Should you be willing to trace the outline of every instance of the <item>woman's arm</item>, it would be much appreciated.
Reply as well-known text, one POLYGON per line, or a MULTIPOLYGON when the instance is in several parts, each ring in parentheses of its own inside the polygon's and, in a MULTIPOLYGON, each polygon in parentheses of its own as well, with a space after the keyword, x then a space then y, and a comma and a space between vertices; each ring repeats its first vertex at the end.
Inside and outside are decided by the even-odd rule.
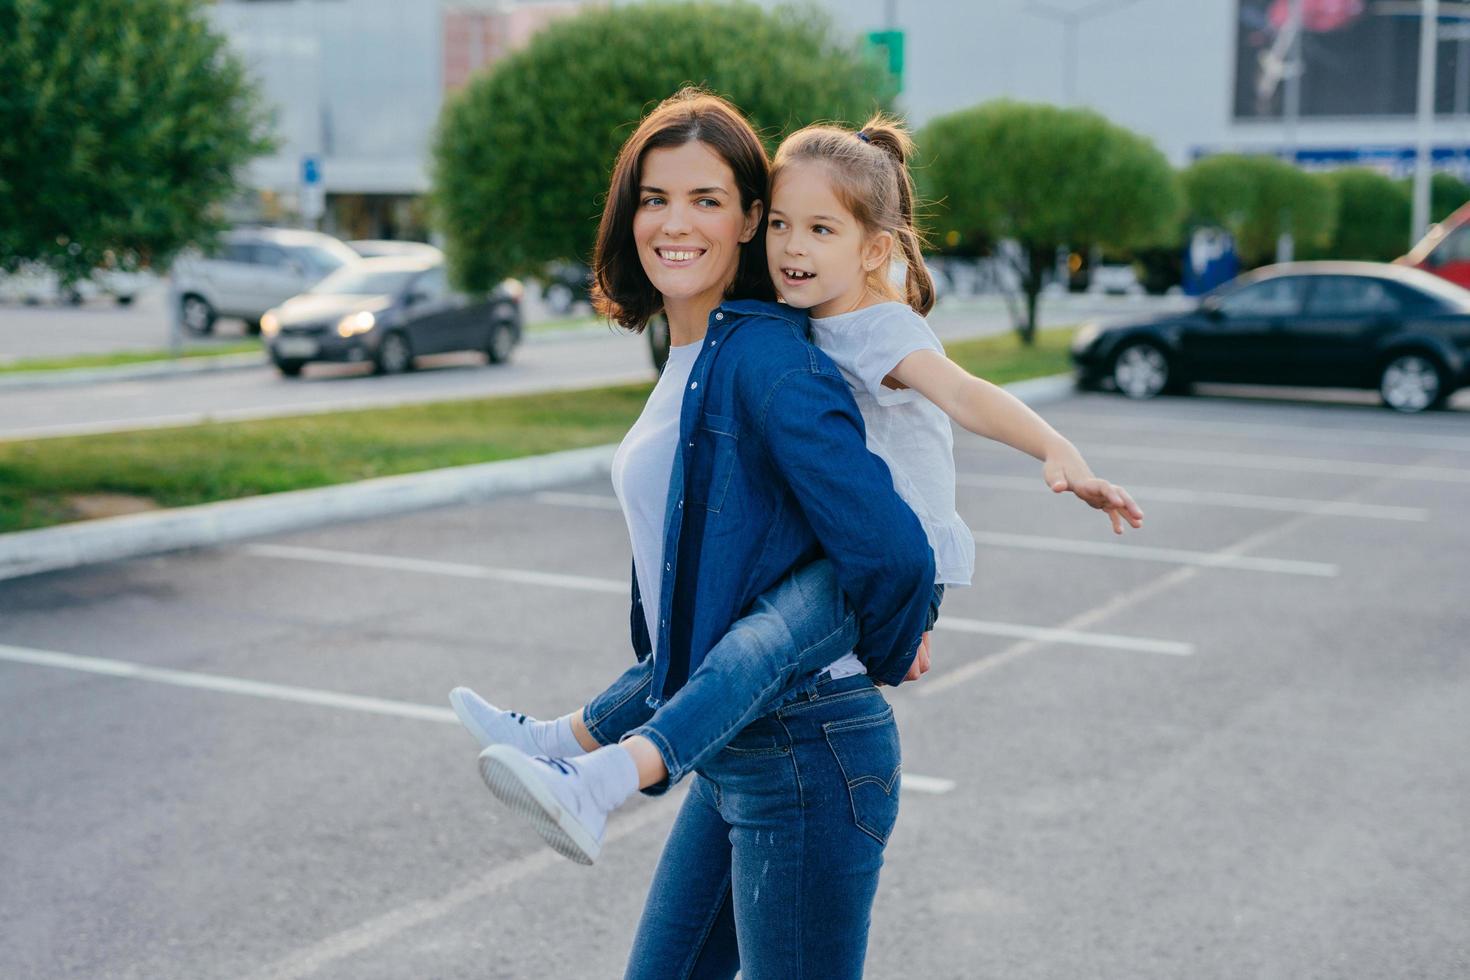
POLYGON ((974 376, 935 350, 919 350, 905 356, 888 377, 914 390, 941 408, 951 419, 973 433, 1003 443, 1044 462, 1043 477, 1054 492, 1073 491, 1081 500, 1108 513, 1115 532, 1121 534, 1124 519, 1135 528, 1141 527, 1143 512, 1124 489, 1095 476, 1075 446, 1020 400, 1002 388, 974 376))
POLYGON ((837 579, 859 618, 860 638, 855 651, 875 679, 894 686, 902 681, 914 660, 931 598, 935 573, 934 558, 919 520, 894 489, 888 467, 867 449, 863 423, 849 388, 839 375, 797 370, 787 373, 771 387, 756 417, 761 440, 771 464, 791 491, 835 571, 837 579))

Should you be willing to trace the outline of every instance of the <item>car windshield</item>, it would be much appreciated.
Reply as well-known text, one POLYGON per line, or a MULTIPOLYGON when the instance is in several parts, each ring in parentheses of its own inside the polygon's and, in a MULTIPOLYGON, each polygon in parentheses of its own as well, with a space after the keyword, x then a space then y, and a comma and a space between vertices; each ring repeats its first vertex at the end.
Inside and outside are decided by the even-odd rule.
POLYGON ((370 295, 399 294, 421 270, 411 269, 380 269, 376 270, 347 267, 334 273, 316 285, 310 292, 321 294, 370 295))

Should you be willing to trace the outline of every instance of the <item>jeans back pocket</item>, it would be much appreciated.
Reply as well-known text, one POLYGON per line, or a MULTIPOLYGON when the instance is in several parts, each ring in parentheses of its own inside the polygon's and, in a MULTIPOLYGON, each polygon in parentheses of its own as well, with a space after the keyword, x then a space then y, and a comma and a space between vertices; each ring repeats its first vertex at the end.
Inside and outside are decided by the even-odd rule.
POLYGON ((845 781, 856 826, 884 845, 897 821, 901 766, 901 749, 891 707, 885 706, 881 712, 863 717, 827 722, 821 725, 827 742, 836 759, 845 781))

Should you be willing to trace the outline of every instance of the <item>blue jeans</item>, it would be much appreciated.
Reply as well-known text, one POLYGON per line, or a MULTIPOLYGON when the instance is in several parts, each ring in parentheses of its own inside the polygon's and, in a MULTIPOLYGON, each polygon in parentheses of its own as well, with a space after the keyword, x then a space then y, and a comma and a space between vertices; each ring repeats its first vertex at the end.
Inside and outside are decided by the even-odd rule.
POLYGON ((898 815, 901 756, 892 710, 868 676, 861 675, 817 683, 798 692, 792 701, 748 725, 700 769, 666 843, 638 929, 626 974, 627 980, 688 980, 733 977, 738 969, 743 980, 786 980, 790 978, 861 978, 872 906, 887 841, 898 815))
MULTIPOLYGON (((686 684, 656 710, 647 705, 654 670, 648 660, 635 664, 586 706, 583 719, 590 734, 605 746, 633 733, 647 737, 660 752, 669 775, 666 780, 644 791, 656 796, 713 757, 737 731, 802 689, 811 687, 818 673, 852 649, 857 639, 858 621, 838 586, 830 562, 821 559, 799 569, 756 600, 745 617, 736 623, 706 656, 686 684)), ((932 626, 943 587, 937 585, 927 627, 932 626)))

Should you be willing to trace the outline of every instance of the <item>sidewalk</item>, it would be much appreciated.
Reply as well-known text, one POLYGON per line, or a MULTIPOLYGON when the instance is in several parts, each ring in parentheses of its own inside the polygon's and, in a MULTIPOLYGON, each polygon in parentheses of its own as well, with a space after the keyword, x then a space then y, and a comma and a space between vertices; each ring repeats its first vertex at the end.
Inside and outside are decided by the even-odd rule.
MULTIPOLYGON (((215 546, 248 538, 436 507, 479 502, 504 494, 525 492, 609 474, 614 444, 585 449, 387 477, 337 486, 281 493, 142 514, 92 520, 36 530, 0 534, 0 580, 121 559, 197 547, 215 546)), ((1034 407, 1063 399, 1074 389, 1071 374, 1015 382, 1005 388, 1034 407)))

